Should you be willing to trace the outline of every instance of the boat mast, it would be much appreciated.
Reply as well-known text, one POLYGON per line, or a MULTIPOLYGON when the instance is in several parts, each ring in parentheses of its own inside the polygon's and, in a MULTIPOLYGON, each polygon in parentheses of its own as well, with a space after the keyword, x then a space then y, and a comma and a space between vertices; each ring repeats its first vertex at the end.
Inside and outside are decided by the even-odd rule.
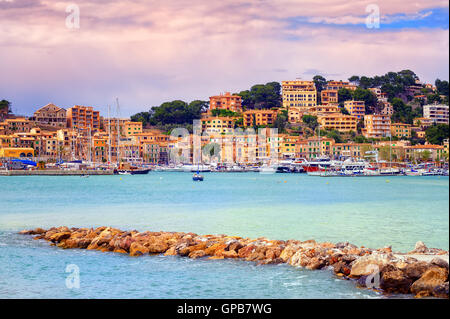
POLYGON ((117 121, 116 125, 117 129, 117 153, 116 151, 117 157, 117 166, 119 166, 119 153, 120 147, 119 149, 120 139, 120 133, 119 118, 120 110, 119 101, 117 97, 116 100, 116 109, 117 117, 116 121, 117 121))
POLYGON ((110 164, 111 166, 111 124, 110 111, 110 107, 108 104, 108 168, 110 164))

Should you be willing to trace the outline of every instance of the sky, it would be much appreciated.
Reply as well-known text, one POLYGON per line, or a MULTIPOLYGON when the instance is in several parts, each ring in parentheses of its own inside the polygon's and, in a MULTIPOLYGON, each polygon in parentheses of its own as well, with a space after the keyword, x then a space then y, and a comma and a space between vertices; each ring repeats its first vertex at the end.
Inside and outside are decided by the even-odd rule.
POLYGON ((344 80, 353 75, 380 76, 387 72, 411 69, 426 83, 434 83, 435 79, 449 80, 449 1, 433 0, 351 0, 146 0, 124 1, 117 0, 75 1, 40 0, 0 0, 0 99, 10 100, 15 114, 30 115, 37 109, 51 102, 66 109, 74 105, 92 106, 106 116, 109 104, 112 108, 111 115, 125 117, 168 101, 179 99, 189 102, 196 99, 207 100, 212 95, 249 89, 252 85, 299 78, 310 81, 314 75, 322 75, 328 80, 344 80), (115 112, 116 98, 120 99, 120 113, 115 112))

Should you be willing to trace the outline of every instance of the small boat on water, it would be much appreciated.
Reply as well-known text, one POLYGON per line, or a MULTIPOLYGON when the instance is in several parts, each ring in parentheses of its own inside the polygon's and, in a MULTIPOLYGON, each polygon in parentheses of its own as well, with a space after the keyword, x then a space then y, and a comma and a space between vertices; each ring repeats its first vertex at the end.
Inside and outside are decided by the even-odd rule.
POLYGON ((197 173, 195 173, 192 178, 194 182, 195 181, 203 181, 204 177, 201 175, 197 173))

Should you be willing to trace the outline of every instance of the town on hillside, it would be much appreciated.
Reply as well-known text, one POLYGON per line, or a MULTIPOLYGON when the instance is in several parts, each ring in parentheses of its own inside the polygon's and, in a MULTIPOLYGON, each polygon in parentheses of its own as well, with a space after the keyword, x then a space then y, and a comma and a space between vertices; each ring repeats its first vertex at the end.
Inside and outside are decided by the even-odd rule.
MULTIPOLYGON (((449 138, 449 85, 447 81, 436 80, 434 84, 424 83, 411 71, 406 70, 399 72, 390 72, 383 76, 367 77, 353 76, 347 80, 327 80, 321 76, 316 76, 311 80, 296 79, 257 85, 248 90, 237 93, 226 92, 211 96, 208 101, 193 101, 189 103, 180 100, 162 103, 146 112, 137 113, 129 118, 106 117, 93 107, 76 105, 67 109, 50 103, 37 109, 31 117, 14 115, 11 111, 11 102, 4 100, 0 101, 0 159, 4 165, 12 159, 27 159, 41 163, 41 167, 66 162, 82 161, 95 165, 111 165, 122 164, 166 166, 172 164, 170 154, 192 142, 193 120, 200 120, 203 162, 232 163, 238 165, 261 164, 275 152, 280 160, 303 159, 308 162, 325 156, 331 159, 375 160, 367 154, 376 154, 376 161, 407 163, 434 162, 437 166, 447 165, 449 138), (189 139, 171 134, 175 128, 185 128, 191 135, 189 139), (277 129, 277 136, 269 133, 262 135, 256 133, 270 129, 277 129), (261 148, 261 137, 270 146, 261 148)), ((192 150, 183 159, 184 164, 192 164, 194 160, 192 150)))

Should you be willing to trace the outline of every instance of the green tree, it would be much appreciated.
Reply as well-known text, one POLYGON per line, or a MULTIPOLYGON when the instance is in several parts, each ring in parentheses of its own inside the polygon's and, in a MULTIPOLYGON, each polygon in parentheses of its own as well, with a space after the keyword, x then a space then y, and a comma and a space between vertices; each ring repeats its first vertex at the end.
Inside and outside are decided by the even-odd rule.
POLYGON ((443 144, 443 140, 449 138, 449 125, 447 124, 434 124, 426 129, 425 134, 426 132, 426 139, 429 143, 434 144, 442 145, 443 144))
POLYGON ((304 115, 302 116, 302 120, 307 126, 307 127, 314 131, 318 125, 317 116, 309 115, 304 115))
POLYGON ((341 103, 346 102, 344 101, 352 100, 353 98, 352 91, 346 88, 340 88, 338 92, 338 102, 341 103))
POLYGON ((358 88, 352 93, 353 100, 358 101, 363 101, 365 102, 365 106, 371 108, 375 107, 377 104, 377 99, 376 95, 369 90, 367 89, 358 88))
POLYGON ((440 79, 436 79, 435 84, 437 90, 439 95, 444 95, 448 97, 449 95, 449 82, 447 81, 441 81, 440 79))

